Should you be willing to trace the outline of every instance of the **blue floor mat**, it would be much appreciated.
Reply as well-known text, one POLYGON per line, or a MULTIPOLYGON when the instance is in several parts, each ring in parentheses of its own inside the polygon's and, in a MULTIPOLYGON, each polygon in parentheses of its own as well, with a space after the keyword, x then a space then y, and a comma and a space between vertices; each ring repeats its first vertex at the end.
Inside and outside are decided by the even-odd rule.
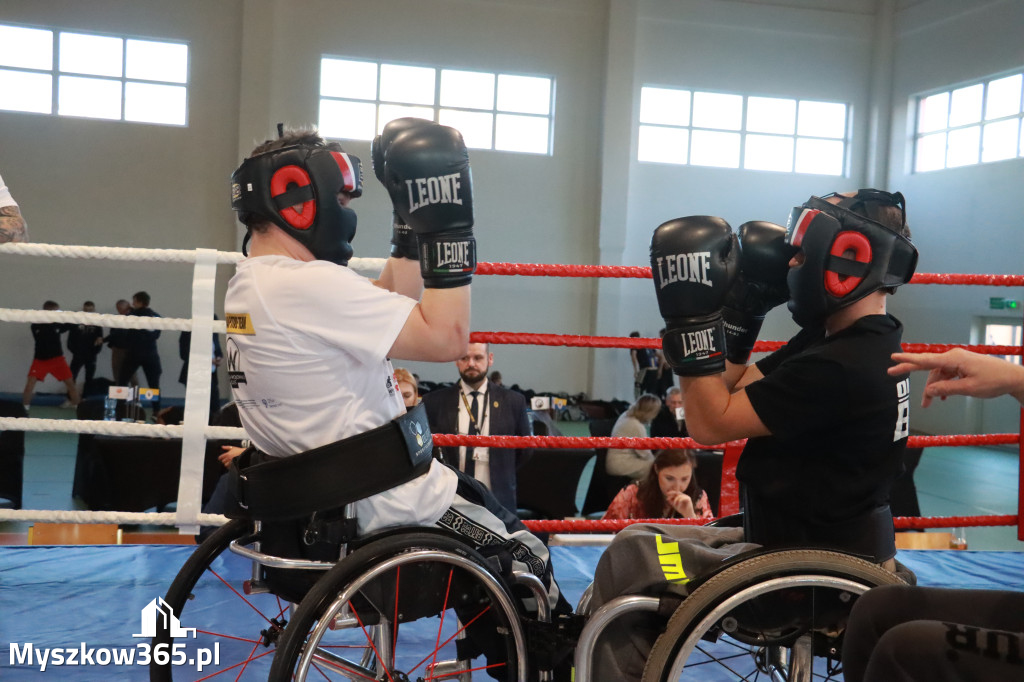
MULTIPOLYGON (((35 653, 48 649, 132 650, 149 639, 132 637, 142 631, 141 611, 154 599, 164 595, 174 576, 194 548, 184 546, 133 546, 45 547, 0 546, 0 678, 6 682, 140 680, 149 679, 146 667, 137 665, 54 665, 52 659, 42 673, 39 660, 24 660, 29 643, 35 653)), ((901 551, 898 558, 915 572, 921 585, 1024 591, 1024 554, 1015 552, 935 551, 901 551)), ((591 578, 602 547, 552 547, 556 578, 570 603, 575 604, 591 578)), ((225 587, 201 600, 206 622, 229 617, 220 600, 238 599, 225 587)), ((222 572, 228 583, 237 587, 250 573, 249 563, 233 555, 226 556, 222 572)), ((194 674, 180 679, 198 679, 209 673, 194 674)), ((196 626, 183 617, 183 627, 196 626)), ((234 680, 234 674, 214 677, 234 680)))

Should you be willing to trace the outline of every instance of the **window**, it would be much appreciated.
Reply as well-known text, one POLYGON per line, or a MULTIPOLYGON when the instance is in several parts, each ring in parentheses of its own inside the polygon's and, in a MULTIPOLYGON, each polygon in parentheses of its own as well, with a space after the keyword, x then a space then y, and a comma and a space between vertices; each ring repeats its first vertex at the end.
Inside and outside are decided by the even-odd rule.
POLYGON ((407 116, 423 118, 456 128, 461 132, 468 147, 474 148, 540 154, 551 154, 554 84, 551 78, 371 62, 324 57, 321 66, 319 129, 325 137, 370 140, 392 119, 407 116))
POLYGON ((638 161, 830 175, 842 175, 846 166, 848 119, 848 105, 839 103, 683 90, 643 86, 641 94, 638 161))
MULTIPOLYGON (((1019 324, 1005 323, 985 323, 985 345, 1006 346, 1020 346, 1022 343, 1022 326, 1019 324)), ((1020 355, 1008 355, 1004 356, 997 356, 1015 364, 1021 364, 1022 360, 1020 355)))
POLYGON ((0 110, 45 114, 82 117, 184 126, 187 122, 188 46, 183 43, 156 41, 65 31, 57 31, 0 24, 0 110))
POLYGON ((917 97, 914 171, 923 172, 1016 158, 1024 156, 1024 117, 1022 113, 1022 85, 1024 74, 1018 73, 972 84, 949 91, 917 97))

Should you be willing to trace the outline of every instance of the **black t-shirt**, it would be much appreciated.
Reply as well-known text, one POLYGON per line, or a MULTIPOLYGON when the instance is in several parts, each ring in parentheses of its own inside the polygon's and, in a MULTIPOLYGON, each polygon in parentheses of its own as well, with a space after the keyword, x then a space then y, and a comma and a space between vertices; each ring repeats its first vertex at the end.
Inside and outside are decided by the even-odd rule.
POLYGON ((838 527, 888 504, 891 485, 902 469, 902 457, 909 433, 909 381, 906 376, 892 377, 886 371, 893 364, 889 355, 899 351, 903 325, 890 315, 871 315, 826 339, 823 328, 802 330, 784 347, 756 364, 765 377, 745 387, 752 407, 773 435, 749 439, 737 466, 737 477, 745 487, 746 513, 754 515, 749 528, 773 541, 766 543, 763 537, 748 537, 750 541, 773 545, 793 534, 793 543, 822 535, 827 539, 829 526, 838 527))
POLYGON ((59 336, 70 329, 71 325, 60 323, 38 323, 31 325, 31 332, 34 338, 34 359, 45 360, 63 356, 63 347, 59 336))

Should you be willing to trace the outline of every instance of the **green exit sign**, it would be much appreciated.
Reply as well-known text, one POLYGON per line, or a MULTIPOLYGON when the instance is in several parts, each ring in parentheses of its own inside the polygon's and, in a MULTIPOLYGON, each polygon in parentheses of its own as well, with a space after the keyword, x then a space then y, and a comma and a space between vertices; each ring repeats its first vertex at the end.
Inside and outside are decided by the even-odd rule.
POLYGON ((1021 304, 1020 301, 1008 299, 1000 297, 990 297, 989 304, 990 309, 997 310, 1015 310, 1020 309, 1021 304))

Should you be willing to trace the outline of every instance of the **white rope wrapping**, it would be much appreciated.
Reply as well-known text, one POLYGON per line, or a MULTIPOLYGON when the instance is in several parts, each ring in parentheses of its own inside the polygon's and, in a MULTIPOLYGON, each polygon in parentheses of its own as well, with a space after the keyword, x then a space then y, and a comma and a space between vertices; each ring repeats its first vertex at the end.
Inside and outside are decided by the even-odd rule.
MULTIPOLYGON (((161 249, 65 245, 40 243, 0 243, 0 254, 9 253, 21 255, 65 258, 152 262, 170 262, 191 263, 196 261, 196 250, 161 249)), ((243 254, 236 252, 217 252, 217 263, 235 264, 244 258, 243 254)))
MULTIPOLYGON (((31 522, 92 523, 140 524, 155 525, 176 525, 177 521, 176 513, 170 512, 123 512, 101 511, 45 510, 23 510, 0 509, 0 521, 31 522)), ((205 526, 220 526, 228 522, 227 516, 212 514, 199 514, 198 519, 199 524, 205 526)))
MULTIPOLYGON (((127 261, 193 263, 196 259, 196 250, 188 250, 85 246, 33 243, 0 243, 0 254, 14 254, 26 256, 37 256, 84 259, 101 259, 127 261)), ((375 274, 381 271, 386 260, 381 258, 352 258, 349 263, 350 268, 362 274, 375 274)), ((244 259, 244 255, 239 252, 217 252, 215 261, 219 264, 235 264, 244 259)))
POLYGON ((216 282, 217 251, 198 248, 194 270, 192 289, 192 325, 184 413, 178 496, 176 511, 183 533, 198 533, 199 528, 196 520, 200 511, 205 455, 205 437, 203 430, 208 421, 210 410, 211 383, 213 348, 214 293, 216 282))
MULTIPOLYGON (((182 437, 184 429, 182 425, 143 424, 126 422, 70 419, 66 420, 31 418, 0 417, 0 431, 82 433, 99 435, 128 436, 169 439, 182 437)), ((243 428, 235 427, 207 426, 202 431, 208 439, 238 440, 248 438, 243 428)))
MULTIPOLYGON (((191 331, 193 327, 192 319, 173 318, 63 311, 29 310, 0 308, 0 321, 35 323, 48 323, 53 322, 75 324, 85 324, 112 328, 135 329, 149 329, 191 331)), ((226 323, 222 320, 212 320, 213 331, 222 334, 226 333, 226 323)))

